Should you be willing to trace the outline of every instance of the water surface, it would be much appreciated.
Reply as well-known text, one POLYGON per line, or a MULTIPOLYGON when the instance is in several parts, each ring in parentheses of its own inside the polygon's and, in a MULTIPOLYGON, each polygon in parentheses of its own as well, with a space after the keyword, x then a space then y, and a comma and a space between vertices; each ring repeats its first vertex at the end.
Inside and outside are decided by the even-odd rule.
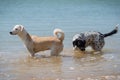
POLYGON ((105 39, 106 43, 101 53, 99 54, 93 54, 92 50, 89 47, 86 52, 87 53, 78 52, 74 52, 72 49, 72 37, 77 33, 83 32, 86 31, 99 31, 103 33, 109 32, 110 31, 114 28, 116 24, 120 24, 120 1, 118 0, 107 0, 105 1, 93 0, 92 1, 86 0, 35 0, 0 0, 0 38, 0 80, 119 80, 120 78, 120 43, 120 34, 119 32, 115 35, 107 38, 105 39), (29 57, 29 53, 24 46, 22 42, 17 36, 13 36, 9 35, 10 30, 17 24, 21 24, 24 25, 26 30, 31 34, 42 36, 49 36, 54 35, 52 31, 56 28, 60 28, 65 32, 64 49, 60 56, 56 57, 51 57, 49 53, 49 51, 41 52, 36 55, 36 58, 31 58, 29 57))

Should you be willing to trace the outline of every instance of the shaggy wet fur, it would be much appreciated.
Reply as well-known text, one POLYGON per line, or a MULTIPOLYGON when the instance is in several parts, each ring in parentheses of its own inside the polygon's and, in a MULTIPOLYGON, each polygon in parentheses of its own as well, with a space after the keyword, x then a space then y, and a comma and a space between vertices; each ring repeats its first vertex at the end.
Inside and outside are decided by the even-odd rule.
POLYGON ((115 28, 115 29, 108 33, 104 34, 103 34, 99 32, 91 31, 93 32, 86 32, 78 34, 77 34, 73 37, 73 41, 71 42, 73 42, 73 46, 74 50, 76 49, 80 49, 81 51, 85 51, 85 48, 89 46, 91 46, 93 50, 98 51, 102 51, 100 50, 104 47, 105 43, 104 38, 112 35, 117 33, 118 31, 118 27, 115 28))

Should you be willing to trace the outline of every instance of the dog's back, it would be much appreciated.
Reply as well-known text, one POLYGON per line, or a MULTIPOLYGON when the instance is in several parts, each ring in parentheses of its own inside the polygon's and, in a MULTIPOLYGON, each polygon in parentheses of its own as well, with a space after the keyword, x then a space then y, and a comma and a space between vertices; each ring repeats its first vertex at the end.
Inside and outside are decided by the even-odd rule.
POLYGON ((99 32, 91 31, 90 32, 86 32, 78 34, 77 34, 73 37, 73 41, 75 41, 77 39, 84 40, 88 42, 93 41, 97 39, 98 39, 101 34, 99 32))

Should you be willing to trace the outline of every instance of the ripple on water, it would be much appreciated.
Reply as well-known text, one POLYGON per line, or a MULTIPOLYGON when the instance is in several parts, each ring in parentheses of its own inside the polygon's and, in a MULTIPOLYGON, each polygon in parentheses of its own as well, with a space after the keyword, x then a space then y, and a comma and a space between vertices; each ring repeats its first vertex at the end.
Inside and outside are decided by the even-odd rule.
POLYGON ((115 59, 115 55, 113 54, 104 54, 102 57, 107 60, 110 61, 114 59, 115 59))
POLYGON ((7 80, 10 76, 10 75, 6 73, 0 72, 0 80, 7 80))

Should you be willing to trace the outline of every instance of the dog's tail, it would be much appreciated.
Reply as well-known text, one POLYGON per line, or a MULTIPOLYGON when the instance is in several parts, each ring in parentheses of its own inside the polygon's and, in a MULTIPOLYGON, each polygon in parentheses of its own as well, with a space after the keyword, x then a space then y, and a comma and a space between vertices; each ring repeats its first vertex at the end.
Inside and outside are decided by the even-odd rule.
POLYGON ((110 32, 102 35, 104 35, 104 37, 107 37, 117 33, 118 31, 118 25, 116 25, 116 28, 110 32))
POLYGON ((54 36, 58 38, 60 41, 61 39, 61 43, 64 39, 64 35, 65 36, 63 31, 60 29, 55 29, 53 32, 54 36))

